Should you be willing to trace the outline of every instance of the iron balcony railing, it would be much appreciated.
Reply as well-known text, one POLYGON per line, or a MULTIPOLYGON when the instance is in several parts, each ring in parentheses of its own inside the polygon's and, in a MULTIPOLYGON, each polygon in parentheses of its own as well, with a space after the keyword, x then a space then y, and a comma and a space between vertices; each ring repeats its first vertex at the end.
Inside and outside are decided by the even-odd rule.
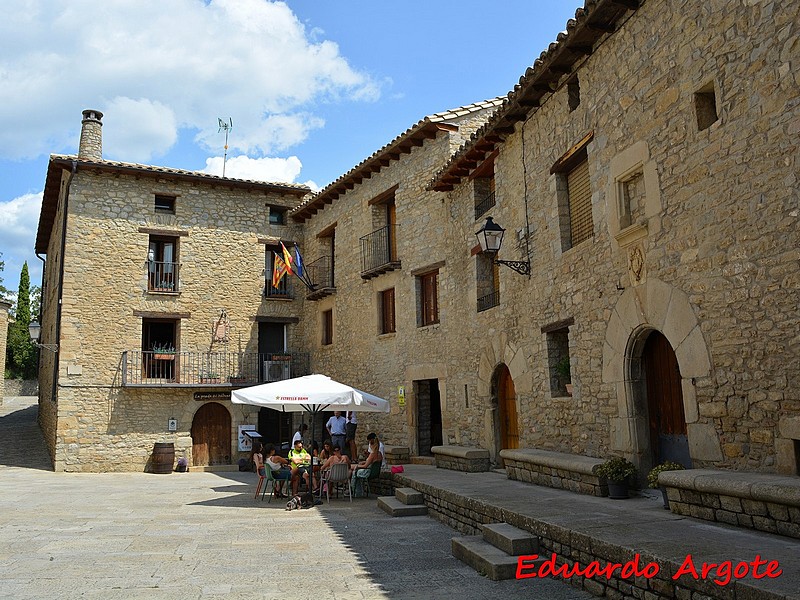
POLYGON ((481 312, 489 309, 495 306, 499 305, 499 298, 500 294, 498 289, 492 293, 481 297, 477 299, 477 312, 481 312))
POLYGON ((273 287, 272 282, 272 272, 269 272, 266 280, 265 291, 265 298, 293 299, 293 294, 290 276, 286 275, 282 278, 277 288, 273 287))
POLYGON ((334 288, 334 279, 330 256, 322 256, 305 266, 309 278, 315 289, 334 288))
POLYGON ((396 254, 396 225, 387 225, 361 238, 360 237, 362 276, 375 272, 384 272, 395 269, 399 264, 396 254))
POLYGON ((179 272, 180 263, 172 262, 150 261, 148 264, 148 292, 178 292, 179 272))
POLYGON ((475 205, 475 220, 477 220, 491 208, 496 205, 495 193, 494 191, 489 194, 482 200, 475 205))
POLYGON ((270 353, 207 352, 183 352, 165 353, 135 350, 122 352, 122 386, 243 386, 286 379, 309 374, 309 353, 284 352, 270 353))

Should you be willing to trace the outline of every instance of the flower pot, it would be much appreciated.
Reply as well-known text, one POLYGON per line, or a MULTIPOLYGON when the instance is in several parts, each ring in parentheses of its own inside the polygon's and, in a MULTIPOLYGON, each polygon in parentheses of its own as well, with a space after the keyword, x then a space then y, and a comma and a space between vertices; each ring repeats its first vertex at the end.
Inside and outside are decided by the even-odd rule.
POLYGON ((154 359, 159 360, 166 360, 170 361, 174 360, 175 356, 175 354, 154 353, 153 357, 154 359))
POLYGON ((565 384, 566 392, 569 396, 572 396, 573 394, 573 384, 565 384))
POLYGON ((200 383, 203 384, 217 384, 221 383, 221 381, 220 377, 200 377, 200 383))
POLYGON ((611 499, 629 499, 629 485, 627 481, 617 481, 607 480, 608 490, 608 497, 611 499))

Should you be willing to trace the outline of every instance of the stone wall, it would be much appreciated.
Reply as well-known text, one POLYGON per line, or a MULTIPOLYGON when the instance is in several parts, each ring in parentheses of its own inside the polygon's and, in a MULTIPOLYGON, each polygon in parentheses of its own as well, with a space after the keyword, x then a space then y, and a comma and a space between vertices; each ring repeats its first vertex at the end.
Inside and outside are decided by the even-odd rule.
POLYGON ((7 396, 38 396, 38 380, 7 379, 5 382, 5 390, 4 394, 7 396))
MULTIPOLYGON (((580 105, 570 111, 566 85, 553 92, 500 146, 494 169, 497 204, 488 214, 507 229, 500 259, 533 261, 530 279, 500 266, 499 305, 477 313, 476 231, 484 220, 474 218, 473 182, 467 180, 446 195, 425 192, 426 176, 447 157, 443 133, 339 197, 307 222, 309 239, 336 223, 337 292, 329 305, 334 307, 334 345, 314 348, 319 368, 393 399, 392 415, 364 418, 365 428, 379 427, 385 440, 417 449, 414 380, 438 379, 441 393, 444 443, 499 450, 496 368, 506 364, 514 382, 520 445, 601 458, 619 452, 634 460, 644 474, 652 464, 642 360, 644 340, 655 331, 664 334, 677 358, 690 457, 694 465, 794 473, 800 381, 797 340, 800 230, 797 206, 798 23, 774 2, 722 4, 648 0, 596 48, 579 67, 580 105), (370 199, 397 184, 398 253, 403 269, 364 282, 359 276, 358 238, 370 232, 370 199), (594 235, 571 249, 562 236, 564 179, 550 167, 591 132, 587 150, 594 235), (553 390, 547 331, 566 322, 574 393, 570 397, 553 390), (439 324, 417 328, 415 275, 436 264, 439 270, 439 324), (396 289, 396 335, 377 334, 377 291, 391 287, 396 289), (698 96, 713 83, 718 121, 698 128, 698 96), (627 227, 619 209, 623 189, 633 198, 635 221, 627 227), (395 402, 399 385, 405 386, 406 406, 395 402)), ((313 322, 316 306, 307 304, 306 322, 313 322)))
POLYGON ((12 320, 9 313, 12 305, 0 299, 0 405, 2 405, 3 398, 6 394, 6 386, 4 377, 6 358, 6 352, 8 328, 12 320))

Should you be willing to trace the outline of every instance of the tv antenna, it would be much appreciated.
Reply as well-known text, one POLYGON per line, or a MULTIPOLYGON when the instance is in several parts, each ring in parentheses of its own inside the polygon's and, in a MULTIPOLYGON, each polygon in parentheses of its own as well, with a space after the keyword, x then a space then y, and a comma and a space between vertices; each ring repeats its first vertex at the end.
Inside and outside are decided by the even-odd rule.
POLYGON ((223 168, 222 177, 225 177, 225 169, 227 157, 228 143, 228 136, 229 132, 232 128, 232 119, 229 117, 227 121, 221 118, 218 118, 219 128, 218 132, 225 131, 225 142, 224 149, 223 168))

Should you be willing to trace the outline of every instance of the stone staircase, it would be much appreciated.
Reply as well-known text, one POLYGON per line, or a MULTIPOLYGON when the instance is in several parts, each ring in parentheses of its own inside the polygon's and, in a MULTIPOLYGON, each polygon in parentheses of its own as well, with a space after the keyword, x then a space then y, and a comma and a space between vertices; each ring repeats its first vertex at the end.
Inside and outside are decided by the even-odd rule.
MULTIPOLYGON (((457 537, 451 539, 452 555, 475 569, 479 573, 494 581, 516 578, 518 557, 522 555, 539 554, 539 539, 530 533, 505 523, 481 524, 482 535, 457 537)), ((535 561, 525 560, 525 567, 529 572, 532 565, 536 565, 545 560, 541 558, 535 561)))
POLYGON ((420 515, 427 515, 428 510, 424 503, 423 494, 410 487, 403 487, 395 489, 395 496, 386 496, 378 497, 377 503, 379 507, 393 517, 411 516, 420 515))

